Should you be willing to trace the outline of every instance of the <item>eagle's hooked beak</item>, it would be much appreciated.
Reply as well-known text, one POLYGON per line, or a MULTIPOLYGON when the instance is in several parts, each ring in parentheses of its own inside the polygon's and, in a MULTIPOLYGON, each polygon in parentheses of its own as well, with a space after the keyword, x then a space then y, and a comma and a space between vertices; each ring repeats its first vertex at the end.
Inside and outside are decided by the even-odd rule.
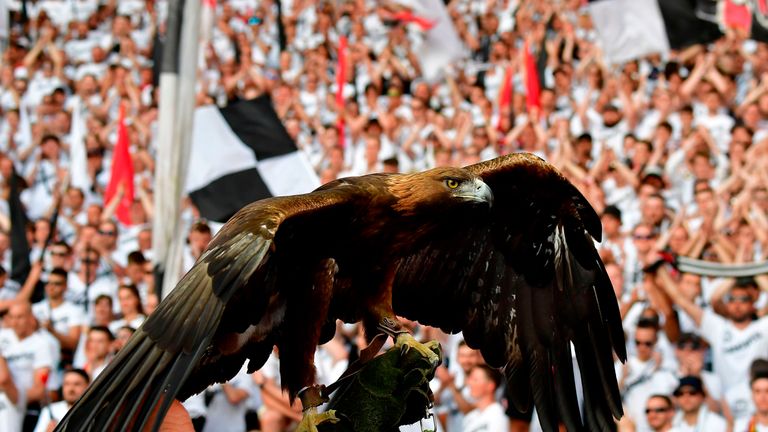
POLYGON ((493 203, 493 194, 491 188, 484 182, 477 177, 474 181, 466 183, 465 189, 461 195, 463 198, 480 203, 487 203, 490 207, 493 203))

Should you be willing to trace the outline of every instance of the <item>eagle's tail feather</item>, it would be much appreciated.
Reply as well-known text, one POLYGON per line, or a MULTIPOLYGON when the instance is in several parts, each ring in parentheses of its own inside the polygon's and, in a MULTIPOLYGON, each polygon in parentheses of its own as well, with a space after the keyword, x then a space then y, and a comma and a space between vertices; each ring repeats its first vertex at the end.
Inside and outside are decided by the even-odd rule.
POLYGON ((163 349, 150 339, 140 328, 121 352, 127 359, 116 373, 102 373, 83 396, 79 402, 62 420, 56 430, 61 431, 142 431, 150 419, 155 418, 152 430, 157 430, 164 416, 183 382, 192 369, 201 352, 186 354, 182 352, 175 355, 163 349))

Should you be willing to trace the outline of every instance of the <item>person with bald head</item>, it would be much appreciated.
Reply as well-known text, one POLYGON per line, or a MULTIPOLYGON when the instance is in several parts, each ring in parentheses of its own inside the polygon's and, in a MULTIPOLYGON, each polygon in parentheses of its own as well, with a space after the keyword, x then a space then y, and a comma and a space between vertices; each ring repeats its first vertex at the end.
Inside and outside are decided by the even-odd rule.
POLYGON ((6 360, 10 374, 18 392, 16 407, 23 416, 29 404, 34 404, 44 400, 45 392, 45 379, 54 367, 54 360, 49 342, 44 333, 37 331, 37 323, 32 311, 31 305, 27 302, 13 303, 4 319, 3 327, 0 331, 0 353, 6 360))

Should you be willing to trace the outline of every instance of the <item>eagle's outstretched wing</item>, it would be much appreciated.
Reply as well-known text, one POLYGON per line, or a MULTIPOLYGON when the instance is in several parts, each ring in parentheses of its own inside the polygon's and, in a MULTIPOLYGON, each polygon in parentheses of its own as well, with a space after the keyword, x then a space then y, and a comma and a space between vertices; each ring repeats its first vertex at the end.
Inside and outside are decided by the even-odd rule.
POLYGON ((311 212, 315 221, 323 222, 324 212, 333 218, 339 218, 339 206, 348 199, 343 190, 331 190, 300 196, 259 201, 244 208, 223 227, 197 262, 106 368, 57 427, 57 431, 143 430, 144 424, 158 406, 157 422, 161 421, 174 398, 180 396, 185 397, 203 390, 211 384, 228 380, 238 372, 249 357, 254 367, 259 367, 271 352, 274 341, 270 339, 259 345, 223 353, 214 343, 225 344, 227 335, 235 336, 260 323, 265 327, 261 331, 268 333, 280 324, 280 317, 265 325, 262 318, 280 308, 273 263, 269 260, 275 253, 274 241, 277 229, 311 212))
POLYGON ((577 189, 546 162, 530 154, 515 154, 466 167, 490 186, 494 194, 494 204, 489 218, 469 227, 457 223, 453 236, 427 246, 419 252, 401 261, 393 290, 394 311, 408 318, 452 332, 463 331, 467 345, 480 349, 488 364, 503 368, 517 409, 528 410, 532 396, 544 430, 556 430, 558 418, 571 430, 582 430, 573 373, 571 342, 574 346, 580 368, 585 402, 585 422, 589 430, 615 430, 612 417, 621 417, 622 407, 614 370, 614 351, 622 361, 626 356, 620 316, 615 295, 592 240, 601 237, 601 226, 598 216, 577 189))

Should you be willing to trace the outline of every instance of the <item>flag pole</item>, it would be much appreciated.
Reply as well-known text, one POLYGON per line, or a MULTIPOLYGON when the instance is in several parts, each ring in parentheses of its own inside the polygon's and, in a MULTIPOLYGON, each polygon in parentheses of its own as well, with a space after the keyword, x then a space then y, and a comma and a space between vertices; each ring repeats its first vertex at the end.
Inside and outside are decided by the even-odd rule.
POLYGON ((160 108, 158 142, 158 154, 156 168, 155 213, 153 221, 153 246, 156 252, 155 259, 156 294, 161 298, 167 295, 179 280, 181 271, 181 252, 183 245, 173 240, 183 238, 183 227, 180 220, 181 205, 186 177, 195 104, 195 86, 199 45, 200 1, 171 0, 169 4, 169 14, 160 83, 160 108))

